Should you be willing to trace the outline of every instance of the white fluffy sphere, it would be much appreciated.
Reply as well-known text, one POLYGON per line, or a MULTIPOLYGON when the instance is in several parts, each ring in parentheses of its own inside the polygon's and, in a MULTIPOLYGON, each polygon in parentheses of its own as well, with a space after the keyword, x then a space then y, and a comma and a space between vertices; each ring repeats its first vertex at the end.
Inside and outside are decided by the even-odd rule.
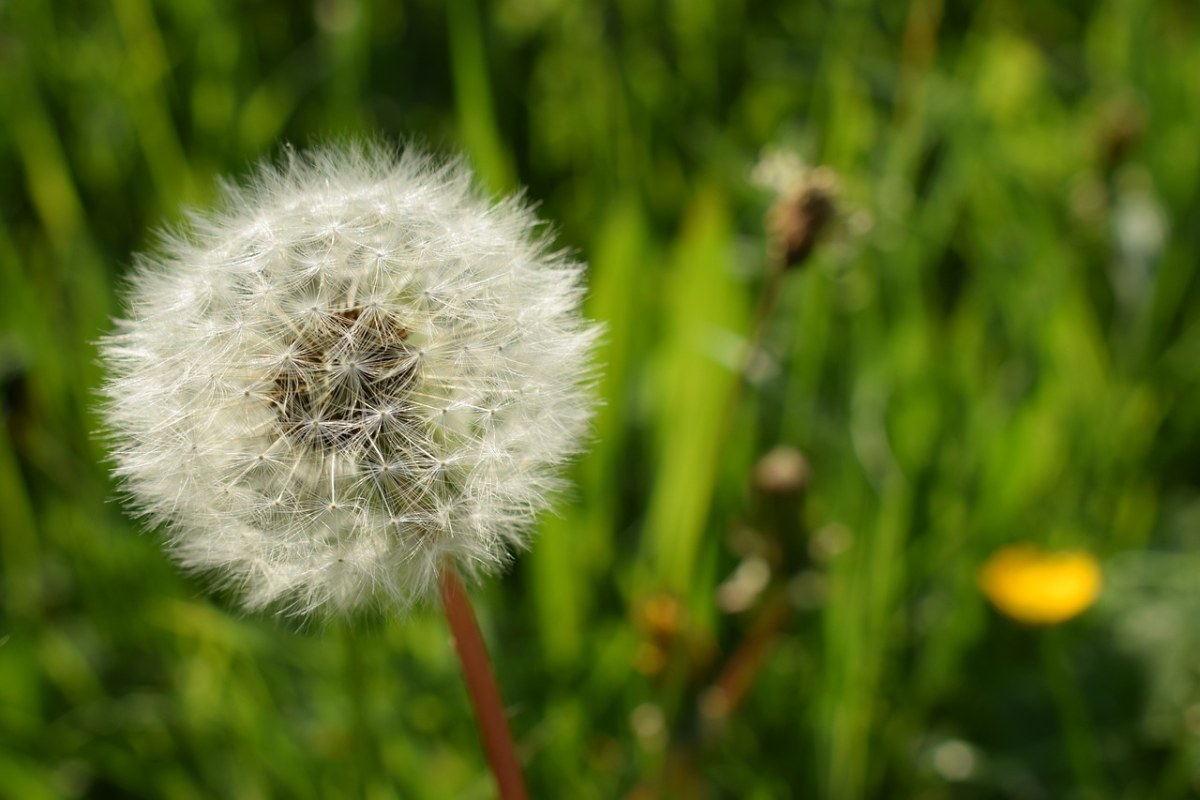
POLYGON ((261 166, 248 187, 226 186, 216 211, 193 215, 185 231, 167 236, 156 253, 139 258, 131 286, 129 316, 101 346, 110 377, 104 393, 117 471, 138 508, 170 530, 170 550, 185 568, 212 573, 238 590, 248 609, 270 607, 290 613, 342 612, 373 605, 406 605, 436 590, 437 575, 449 564, 472 575, 502 567, 556 487, 559 467, 578 450, 590 416, 590 358, 598 327, 580 317, 582 266, 551 250, 530 209, 516 198, 493 205, 481 196, 461 162, 442 163, 409 149, 399 154, 366 145, 292 154, 283 166, 261 166))

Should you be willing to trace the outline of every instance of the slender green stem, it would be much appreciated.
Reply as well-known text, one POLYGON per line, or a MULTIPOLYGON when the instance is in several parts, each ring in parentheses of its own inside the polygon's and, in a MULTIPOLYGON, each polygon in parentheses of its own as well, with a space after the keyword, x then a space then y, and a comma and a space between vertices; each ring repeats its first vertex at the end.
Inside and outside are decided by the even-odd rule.
POLYGON ((441 593, 444 610, 451 629, 487 757, 496 780, 502 800, 525 800, 528 795, 485 643, 468 598, 455 570, 448 565, 442 572, 441 593))
POLYGON ((765 283, 759 294, 746 339, 743 344, 735 365, 736 374, 725 401, 717 442, 719 448, 724 448, 731 438, 754 360, 759 357, 765 333, 780 298, 786 272, 780 265, 772 264, 765 283))
POLYGON ((1057 709, 1069 761, 1079 785, 1103 792, 1107 789, 1101 761, 1093 735, 1085 699, 1071 670, 1066 650, 1058 630, 1050 629, 1042 632, 1042 651, 1046 680, 1057 709))

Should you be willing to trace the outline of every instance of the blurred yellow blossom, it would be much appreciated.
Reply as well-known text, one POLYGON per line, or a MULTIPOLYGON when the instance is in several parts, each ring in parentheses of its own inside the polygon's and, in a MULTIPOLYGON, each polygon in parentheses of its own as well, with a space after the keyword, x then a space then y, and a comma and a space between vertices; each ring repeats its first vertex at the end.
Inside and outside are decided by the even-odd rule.
POLYGON ((986 561, 978 576, 979 585, 992 604, 1002 613, 1018 621, 1033 625, 1051 625, 1063 622, 1085 611, 1097 598, 1101 585, 1101 569, 1095 557, 1084 551, 1047 552, 1035 545, 1022 544, 1001 548, 986 561))

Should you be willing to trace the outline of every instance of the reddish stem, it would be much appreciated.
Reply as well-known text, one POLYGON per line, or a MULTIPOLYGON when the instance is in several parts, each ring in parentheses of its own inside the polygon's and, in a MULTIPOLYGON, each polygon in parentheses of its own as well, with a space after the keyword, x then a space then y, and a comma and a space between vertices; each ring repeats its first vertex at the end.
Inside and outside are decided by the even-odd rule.
POLYGON ((442 571, 441 586, 442 602, 460 660, 464 677, 476 716, 486 754, 497 783, 501 800, 526 800, 528 795, 485 643, 463 586, 454 569, 448 566, 442 571))
POLYGON ((748 694, 771 649, 779 635, 787 625, 792 615, 792 606, 784 592, 778 591, 770 597, 753 626, 726 663, 715 683, 708 690, 706 694, 709 699, 708 716, 715 722, 724 722, 736 711, 748 694))

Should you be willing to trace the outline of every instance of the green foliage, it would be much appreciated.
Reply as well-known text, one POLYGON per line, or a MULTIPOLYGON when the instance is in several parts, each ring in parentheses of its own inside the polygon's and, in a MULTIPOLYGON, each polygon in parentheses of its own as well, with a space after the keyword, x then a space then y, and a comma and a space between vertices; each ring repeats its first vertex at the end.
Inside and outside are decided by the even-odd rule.
POLYGON ((356 629, 290 630, 271 619, 240 618, 175 569, 116 502, 97 433, 95 340, 108 329, 131 253, 212 193, 215 180, 291 143, 365 134, 465 150, 492 191, 524 184, 564 243, 591 262, 589 313, 608 324, 595 447, 573 470, 578 486, 511 574, 476 594, 535 797, 1188 797, 1200 786, 1200 637, 1196 630, 1200 484, 1200 18, 1185 0, 1054 4, 677 2, 596 4, 545 0, 425 2, 140 0, 77 4, 13 0, 0 6, 0 369, 5 427, 0 432, 0 796, 26 798, 491 797, 493 791, 444 626, 434 609, 356 629), (988 609, 974 582, 981 562, 1014 540, 1086 548, 1103 560, 1108 588, 1097 608, 1056 630, 1025 629, 988 609), (772 152, 835 168, 841 184, 841 221, 806 264, 771 283, 763 218, 772 199, 750 176, 772 152), (801 448, 814 468, 805 506, 778 516, 747 486, 756 458, 780 443, 801 448), (726 718, 709 689, 758 642, 763 645, 743 701, 726 718), (727 579, 765 561, 770 578, 734 611, 727 579))

